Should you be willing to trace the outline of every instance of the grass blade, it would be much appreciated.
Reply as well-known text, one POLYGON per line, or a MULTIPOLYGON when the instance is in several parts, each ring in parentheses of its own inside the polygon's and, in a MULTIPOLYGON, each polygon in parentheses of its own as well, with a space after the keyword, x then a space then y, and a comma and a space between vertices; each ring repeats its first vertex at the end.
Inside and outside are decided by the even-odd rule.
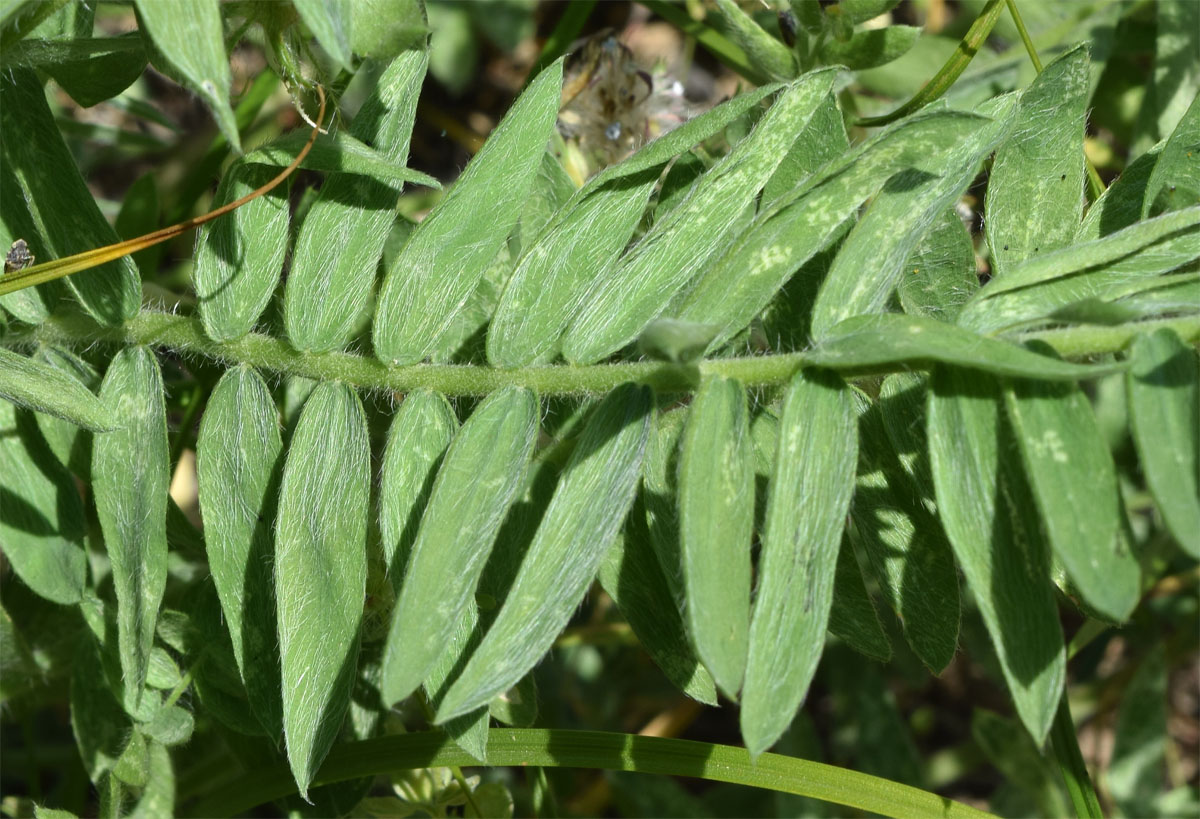
POLYGON ((520 97, 448 193, 416 229, 385 276, 372 334, 377 356, 388 364, 417 363, 436 349, 519 217, 520 204, 538 169, 557 112, 562 80, 561 60, 543 71, 520 97))
POLYGON ((934 371, 929 407, 928 432, 933 479, 941 518, 989 633, 1020 718, 1038 745, 1047 737, 1065 682, 1065 653, 1062 632, 1049 579, 1049 555, 1036 518, 1030 514, 1034 504, 1009 439, 1001 428, 1000 393, 993 377, 951 368, 934 371))
POLYGON ((853 491, 858 443, 850 394, 838 377, 818 370, 803 370, 793 378, 785 397, 773 470, 768 490, 765 530, 759 570, 760 579, 750 627, 748 658, 742 696, 741 731, 751 757, 757 757, 780 737, 806 695, 823 648, 832 599, 838 549, 842 539, 845 518, 853 491))
POLYGON ((0 540, 5 555, 19 578, 41 597, 59 604, 71 605, 79 602, 83 593, 87 570, 87 556, 82 543, 86 527, 83 505, 71 476, 47 445, 31 414, 5 402, 0 402, 0 474, 4 475, 4 488, 0 490, 0 540))
POLYGON ((119 653, 124 683, 124 697, 127 710, 138 703, 142 694, 160 605, 165 589, 167 574, 166 515, 169 483, 167 434, 162 381, 157 360, 147 348, 133 347, 120 351, 109 365, 99 396, 124 423, 120 428, 96 437, 93 442, 92 471, 96 508, 112 569, 112 578, 116 593, 119 653))
POLYGON ((564 358, 574 363, 592 363, 636 339, 641 332, 698 273, 698 268, 728 241, 730 229, 738 224, 739 216, 773 174, 797 132, 804 128, 830 89, 835 71, 824 70, 808 74, 785 89, 748 137, 738 144, 720 163, 703 176, 680 205, 656 223, 632 251, 596 283, 562 341, 564 358))
MULTIPOLYGON (((50 256, 63 257, 119 241, 118 237, 95 203, 51 114, 42 85, 30 68, 16 68, 4 71, 0 89, 0 129, 6 134, 19 134, 21 138, 5 139, 2 148, 8 168, 12 171, 38 231, 37 240, 50 256)), ((66 283, 89 314, 102 324, 114 326, 137 313, 141 300, 141 285, 136 266, 131 259, 123 258, 98 267, 87 273, 69 278, 66 283)))
MULTIPOLYGON (((382 180, 339 172, 326 181, 301 226, 284 294, 284 322, 291 343, 302 351, 325 352, 344 348, 365 318, 378 265, 395 211, 398 190, 382 180)), ((387 65, 375 89, 351 123, 350 136, 369 145, 382 158, 402 168, 407 160, 418 96, 429 59, 424 51, 407 51, 387 65)))
POLYGON ((515 684, 543 656, 566 623, 594 577, 633 500, 650 424, 652 403, 650 389, 629 384, 612 391, 596 409, 574 451, 495 622, 441 704, 437 716, 438 722, 469 712, 515 684))
POLYGON ((510 388, 493 393, 477 407, 448 448, 436 478, 408 563, 386 643, 381 690, 385 703, 390 705, 409 695, 428 675, 472 599, 498 529, 519 487, 537 434, 538 400, 530 390, 510 388))
MULTIPOLYGON (((266 307, 278 284, 288 243, 289 210, 286 190, 276 189, 245 204, 223 218, 203 226, 197 239, 193 275, 200 316, 207 334, 216 341, 230 341, 241 337, 251 330, 266 307)), ((219 184, 214 204, 220 206, 239 199, 267 182, 275 173, 266 168, 238 162, 229 168, 219 184)))
POLYGON ((380 472, 379 523, 384 558, 394 591, 398 593, 410 552, 436 476, 437 469, 458 428, 457 418, 447 399, 440 394, 427 390, 418 390, 407 395, 395 414, 389 431, 380 472))
POLYGON ((1122 532, 1123 518, 1116 468, 1088 399, 1076 384, 1047 384, 1023 379, 1009 383, 1004 390, 1006 408, 1050 547, 1064 566, 1071 584, 1089 605, 1105 618, 1118 623, 1128 618, 1140 596, 1140 572, 1136 557, 1130 552, 1122 532))
POLYGON ((282 729, 281 687, 275 617, 272 535, 282 463, 282 444, 276 406, 265 383, 255 371, 245 366, 228 370, 212 392, 203 415, 196 446, 199 497, 205 525, 205 542, 209 565, 231 641, 234 657, 254 713, 270 737, 278 737, 282 729))
POLYGON ((1048 252, 1070 244, 1080 225, 1084 198, 1085 164, 1083 146, 1089 78, 1089 54, 1087 46, 1082 44, 1049 63, 1022 95, 1015 121, 1022 124, 1037 123, 1037 127, 1017 127, 997 151, 988 183, 985 226, 995 277, 1002 278, 1018 263, 1037 254, 1048 252))
POLYGON ((937 362, 986 371, 1000 375, 1056 380, 1074 380, 1102 375, 1123 368, 1115 365, 1078 365, 1035 353, 1009 343, 980 336, 963 329, 931 319, 897 314, 879 314, 853 317, 838 324, 827 339, 809 354, 808 359, 814 365, 867 370, 883 365, 906 362, 919 366, 937 362))
POLYGON ((751 543, 754 521, 754 452, 750 438, 746 391, 736 380, 716 377, 705 380, 691 407, 683 435, 679 465, 679 529, 686 623, 696 652, 726 695, 735 699, 744 675, 749 633, 751 581, 751 543))
POLYGON ((234 113, 228 100, 232 79, 226 52, 219 3, 215 0, 135 0, 139 23, 154 44, 158 53, 151 56, 153 60, 166 60, 162 68, 203 99, 212 112, 219 129, 236 151, 241 152, 240 138, 234 113))
POLYGON ((300 793, 304 795, 341 728, 354 682, 366 580, 366 537, 369 484, 369 450, 364 412, 353 389, 335 382, 322 382, 307 400, 290 443, 282 480, 276 536, 275 579, 283 697, 283 718, 288 760, 300 793))
POLYGON ((1138 336, 1131 349, 1131 365, 1126 382, 1131 429, 1146 480, 1167 528, 1187 553, 1200 559, 1200 444, 1200 364, 1195 351, 1170 330, 1161 329, 1151 334, 1138 336))

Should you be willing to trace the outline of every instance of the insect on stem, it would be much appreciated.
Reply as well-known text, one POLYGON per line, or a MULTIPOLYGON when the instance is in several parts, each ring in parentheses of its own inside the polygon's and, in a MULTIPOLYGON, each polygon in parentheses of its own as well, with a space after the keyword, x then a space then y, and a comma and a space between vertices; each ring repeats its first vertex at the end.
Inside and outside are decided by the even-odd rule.
POLYGON ((320 102, 317 120, 308 139, 293 161, 275 177, 257 189, 236 200, 204 214, 141 236, 59 259, 25 267, 6 266, 6 273, 0 279, 0 296, 78 272, 139 251, 165 241, 226 214, 270 191, 292 174, 308 154, 321 130, 326 111, 326 98, 323 88, 319 84, 316 88, 320 102))

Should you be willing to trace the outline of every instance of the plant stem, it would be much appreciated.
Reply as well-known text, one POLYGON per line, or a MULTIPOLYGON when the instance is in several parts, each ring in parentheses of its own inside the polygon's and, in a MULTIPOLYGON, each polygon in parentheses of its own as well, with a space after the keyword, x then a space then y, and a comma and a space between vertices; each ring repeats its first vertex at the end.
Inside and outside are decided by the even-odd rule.
POLYGON ((1076 816, 1080 819, 1102 819, 1103 814, 1080 750, 1073 722, 1070 713, 1067 694, 1064 688, 1050 732, 1051 746, 1060 771, 1064 779, 1076 816))
MULTIPOLYGON (((35 328, 10 333, 4 340, 6 346, 40 343, 66 345, 101 343, 163 347, 179 353, 197 354, 229 364, 242 363, 276 373, 320 380, 338 380, 359 388, 403 392, 426 388, 451 396, 482 396, 507 386, 530 387, 545 396, 601 395, 628 381, 645 384, 664 394, 694 392, 704 374, 736 378, 750 389, 785 385, 796 371, 810 361, 803 351, 737 358, 708 359, 691 365, 660 362, 628 362, 585 366, 545 365, 503 370, 483 365, 422 364, 390 368, 375 358, 347 353, 301 353, 281 339, 253 333, 231 342, 216 342, 206 336, 199 319, 145 310, 119 327, 106 327, 81 314, 54 316, 35 328)), ((1120 352, 1137 335, 1165 327, 1174 330, 1186 343, 1200 342, 1200 316, 1187 316, 1112 326, 1083 326, 1017 333, 1008 338, 1017 342, 1037 339, 1050 345, 1060 357, 1077 358, 1120 352)), ((901 362, 871 374, 912 370, 911 362, 901 362)))
MULTIPOLYGON (((687 776, 804 795, 892 817, 934 816, 949 819, 990 816, 964 804, 913 787, 831 765, 764 752, 754 763, 745 749, 702 742, 591 731, 492 728, 489 735, 487 757, 490 765, 565 767, 631 771, 661 775, 687 776)), ((386 736, 337 746, 332 750, 312 784, 317 785, 414 768, 477 764, 441 731, 386 736)), ((190 807, 191 815, 224 816, 243 812, 256 805, 294 793, 297 789, 287 765, 277 765, 253 771, 190 807)))

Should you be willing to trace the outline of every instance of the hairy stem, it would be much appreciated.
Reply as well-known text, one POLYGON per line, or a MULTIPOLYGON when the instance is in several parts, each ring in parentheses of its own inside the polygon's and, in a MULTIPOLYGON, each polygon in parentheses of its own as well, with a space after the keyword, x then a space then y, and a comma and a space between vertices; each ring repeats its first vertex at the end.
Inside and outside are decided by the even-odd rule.
MULTIPOLYGON (((691 365, 660 362, 613 363, 587 366, 551 365, 502 370, 482 365, 421 364, 391 368, 374 358, 350 353, 300 353, 282 339, 252 333, 232 342, 218 342, 206 337, 199 319, 152 311, 144 311, 120 327, 103 327, 84 315, 54 316, 38 327, 11 333, 5 339, 6 346, 37 343, 71 346, 98 343, 153 346, 230 363, 243 363, 271 372, 323 380, 339 380, 358 388, 405 392, 425 387, 452 396, 484 395, 510 385, 533 388, 543 395, 605 394, 624 382, 644 383, 663 393, 694 391, 702 376, 710 374, 736 378, 750 388, 780 386, 810 360, 803 351, 741 358, 708 359, 691 365)), ((1086 326, 1026 332, 1012 335, 1012 341, 1039 340, 1049 344, 1061 357, 1078 358, 1120 352, 1138 333, 1151 332, 1160 327, 1170 327, 1189 343, 1200 342, 1200 317, 1191 316, 1111 326, 1086 326)), ((879 373, 912 369, 910 364, 898 364, 879 373)))

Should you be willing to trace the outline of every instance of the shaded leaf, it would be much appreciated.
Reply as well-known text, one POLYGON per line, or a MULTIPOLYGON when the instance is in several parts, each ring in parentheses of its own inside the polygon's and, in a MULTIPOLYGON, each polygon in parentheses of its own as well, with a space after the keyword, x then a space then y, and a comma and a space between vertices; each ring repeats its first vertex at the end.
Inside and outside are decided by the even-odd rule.
POLYGON ((51 364, 25 357, 9 350, 0 348, 0 397, 14 404, 67 421, 77 426, 94 431, 112 430, 125 423, 125 419, 121 416, 70 373, 51 364))
POLYGON ((882 628, 873 602, 867 590, 862 572, 854 553, 852 542, 847 535, 839 548, 835 573, 833 597, 829 618, 828 629, 850 647, 867 657, 880 662, 887 662, 891 657, 892 651, 890 643, 882 628))
POLYGON ((955 210, 947 209, 940 214, 904 262, 896 292, 905 312, 953 323, 962 307, 979 288, 975 257, 970 234, 955 210))

